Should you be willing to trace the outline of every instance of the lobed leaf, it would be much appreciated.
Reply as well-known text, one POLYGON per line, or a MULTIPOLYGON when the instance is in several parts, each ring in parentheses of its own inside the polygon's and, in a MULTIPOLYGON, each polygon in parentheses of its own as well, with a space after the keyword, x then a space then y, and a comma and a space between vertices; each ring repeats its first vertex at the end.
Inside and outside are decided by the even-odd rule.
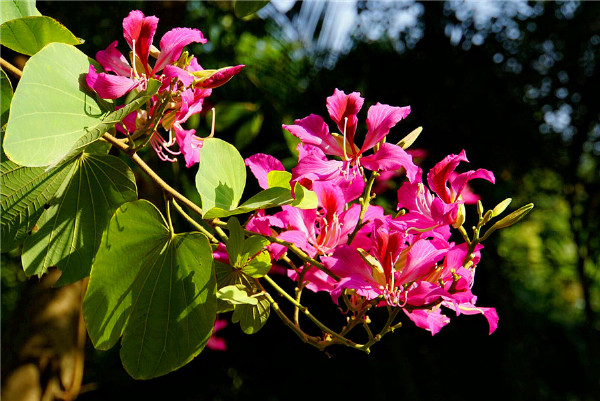
POLYGON ((216 317, 216 283, 211 248, 207 238, 198 232, 178 234, 171 232, 158 209, 144 199, 124 204, 115 212, 103 237, 93 266, 87 291, 83 304, 83 311, 90 338, 97 349, 109 349, 122 337, 120 354, 124 367, 131 376, 137 379, 147 379, 166 374, 188 363, 204 348, 211 334, 216 317))
MULTIPOLYGON (((137 198, 137 191, 133 174, 125 162, 113 156, 102 154, 92 154, 85 152, 67 164, 56 169, 62 173, 53 173, 50 177, 63 180, 50 205, 44 212, 36 228, 23 245, 22 262, 26 274, 41 276, 50 266, 57 266, 62 272, 58 285, 69 284, 89 275, 93 259, 99 246, 104 231, 114 211, 122 204, 137 198)), ((46 179, 45 183, 49 186, 51 182, 46 179)), ((36 188, 35 194, 41 189, 36 188)))

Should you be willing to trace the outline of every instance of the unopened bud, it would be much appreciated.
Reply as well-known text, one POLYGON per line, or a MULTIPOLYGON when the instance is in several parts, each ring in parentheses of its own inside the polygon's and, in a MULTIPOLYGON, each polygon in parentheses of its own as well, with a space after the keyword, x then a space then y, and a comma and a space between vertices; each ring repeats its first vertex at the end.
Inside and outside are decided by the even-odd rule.
POLYGON ((534 205, 533 202, 522 207, 495 223, 485 234, 481 239, 481 241, 485 240, 490 234, 496 230, 508 227, 516 223, 522 219, 533 209, 534 205))
POLYGON ((404 149, 406 149, 411 146, 418 137, 422 131, 423 129, 422 127, 418 127, 410 133, 397 143, 397 147, 398 145, 404 149))
POLYGON ((458 228, 462 226, 465 221, 466 217, 466 210, 464 204, 461 203, 458 210, 456 219, 452 224, 453 228, 458 228))
POLYGON ((239 65, 231 67, 226 67, 216 70, 204 70, 192 72, 192 76, 193 74, 196 79, 194 81, 194 86, 204 89, 212 89, 223 85, 228 82, 231 78, 239 73, 241 69, 245 67, 244 65, 239 65))
POLYGON ((495 217, 499 215, 505 211, 505 210, 513 200, 510 198, 508 198, 503 201, 493 208, 492 213, 492 217, 495 217))

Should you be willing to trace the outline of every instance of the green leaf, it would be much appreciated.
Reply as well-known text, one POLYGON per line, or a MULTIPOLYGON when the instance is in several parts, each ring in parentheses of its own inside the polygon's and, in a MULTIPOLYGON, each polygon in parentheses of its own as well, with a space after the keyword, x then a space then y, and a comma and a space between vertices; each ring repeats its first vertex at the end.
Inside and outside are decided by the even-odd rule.
POLYGON ((265 248, 270 244, 269 240, 259 235, 248 237, 244 243, 243 250, 240 256, 240 263, 239 267, 243 267, 246 266, 249 260, 255 257, 262 252, 266 252, 265 248))
POLYGON ((39 167, 58 163, 69 151, 77 141, 100 122, 105 113, 93 97, 82 90, 85 75, 88 71, 90 61, 87 56, 77 49, 69 45, 58 43, 54 43, 47 46, 28 60, 14 95, 4 143, 4 150, 7 156, 16 163, 24 166, 39 167))
POLYGON ((34 55, 46 45, 50 43, 57 42, 73 45, 80 45, 80 40, 75 36, 64 26, 54 19, 46 16, 28 16, 4 22, 0 27, 0 43, 5 46, 17 52, 27 55, 34 55))
POLYGON ((269 0, 255 0, 251 1, 243 0, 234 0, 234 13, 238 18, 242 18, 258 11, 262 8, 269 3, 269 0))
POLYGON ((137 379, 147 379, 166 374, 188 363, 204 348, 211 334, 216 317, 216 283, 210 244, 205 236, 198 232, 177 234, 171 232, 159 211, 145 199, 125 204, 116 211, 103 238, 95 260, 83 306, 83 311, 90 337, 95 347, 99 349, 110 349, 122 337, 120 354, 124 367, 131 376, 137 379))
POLYGON ((242 252, 244 244, 244 233, 240 224, 237 218, 233 217, 228 220, 227 226, 229 232, 229 236, 226 247, 228 256, 231 264, 234 266, 239 267, 240 260, 240 256, 242 252))
POLYGON ((270 256, 269 251, 265 250, 257 254, 251 259, 248 262, 242 269, 243 272, 249 276, 254 278, 258 278, 262 277, 267 274, 270 270, 272 265, 270 256))
POLYGON ((292 178, 292 174, 290 172, 278 170, 271 170, 267 175, 268 183, 268 187, 271 188, 278 187, 285 188, 291 191, 291 187, 290 182, 292 178))
POLYGON ((128 114, 141 108, 150 98, 156 94, 161 85, 160 81, 154 79, 150 79, 147 84, 147 89, 141 92, 134 97, 133 100, 117 110, 109 113, 95 127, 86 130, 85 134, 74 144, 68 154, 71 155, 78 153, 82 149, 98 139, 105 133, 125 118, 128 114))
POLYGON ((0 7, 0 25, 7 21, 23 17, 30 16, 38 16, 42 14, 37 10, 35 4, 35 0, 7 0, 9 1, 2 0, 2 7, 0 7))
POLYGON ((264 209, 290 204, 293 200, 290 191, 283 188, 277 187, 268 189, 260 192, 249 199, 237 208, 231 210, 227 210, 220 208, 212 208, 206 212, 203 217, 207 219, 225 217, 251 212, 258 209, 264 209))
POLYGON ((295 198, 291 205, 300 209, 314 209, 318 207, 318 199, 317 194, 313 191, 307 189, 298 183, 297 182, 294 188, 295 198))
POLYGON ((10 108, 11 101, 13 96, 13 92, 12 85, 4 70, 1 70, 0 79, 0 126, 4 126, 8 119, 10 108))
POLYGON ((45 207, 50 201, 70 171, 68 164, 63 164, 49 171, 42 168, 31 168, 18 165, 9 160, 3 160, 0 165, 1 219, 1 252, 9 251, 24 241, 40 217, 45 207))
POLYGON ((270 312, 270 304, 267 298, 263 295, 255 297, 258 301, 257 305, 250 305, 246 304, 240 305, 236 305, 232 317, 232 322, 235 323, 239 322, 242 331, 247 334, 254 334, 262 328, 268 319, 270 312))
POLYGON ((68 172, 49 208, 45 210, 32 234, 25 242, 22 255, 23 266, 26 274, 40 276, 51 266, 57 266, 62 272, 58 285, 68 284, 88 276, 93 260, 101 240, 103 232, 113 213, 121 204, 136 199, 137 195, 134 176, 125 162, 113 156, 98 154, 90 154, 85 152, 62 168, 68 172))
POLYGON ((122 108, 111 113, 106 113, 108 102, 102 100, 103 107, 97 102, 95 97, 86 92, 84 78, 88 71, 91 60, 76 48, 66 44, 54 43, 47 46, 29 60, 25 67, 23 75, 13 97, 4 146, 5 154, 17 164, 33 167, 55 165, 65 158, 79 153, 80 149, 97 139, 128 114, 142 106, 160 88, 160 81, 150 80, 146 91, 140 93, 133 101, 122 108))
POLYGON ((202 207, 205 212, 215 207, 227 210, 231 210, 237 207, 242 195, 245 186, 246 178, 246 167, 242 158, 237 149, 230 144, 222 140, 215 138, 208 138, 203 141, 203 145, 200 151, 200 155, 199 168, 196 177, 196 187, 202 199, 202 207))
POLYGON ((247 304, 254 305, 258 304, 258 300, 255 298, 249 297, 245 289, 246 287, 241 284, 235 284, 231 285, 228 285, 221 288, 217 291, 217 298, 230 304, 235 305, 247 304))

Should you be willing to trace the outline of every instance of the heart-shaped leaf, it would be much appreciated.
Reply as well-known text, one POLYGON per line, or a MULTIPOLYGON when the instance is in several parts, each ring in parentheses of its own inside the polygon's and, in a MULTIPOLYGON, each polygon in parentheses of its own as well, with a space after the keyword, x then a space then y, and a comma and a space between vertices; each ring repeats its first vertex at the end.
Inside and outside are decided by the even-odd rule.
MULTIPOLYGON (((88 275, 95 255, 101 240, 103 232, 115 210, 122 204, 137 198, 137 194, 134 176, 126 163, 116 157, 104 154, 95 154, 84 152, 62 169, 67 170, 62 183, 50 205, 40 218, 35 231, 26 239, 23 250, 22 260, 25 271, 28 275, 41 275, 51 266, 56 266, 63 272, 57 284, 62 285, 76 281, 88 275)), ((50 178, 63 177, 57 173, 50 178)))
POLYGON ((89 335, 95 347, 99 349, 110 349, 122 337, 121 359, 125 368, 131 376, 137 379, 146 379, 166 374, 186 364, 204 348, 211 334, 216 317, 216 283, 210 244, 204 234, 196 233, 173 234, 156 207, 144 200, 124 204, 116 211, 103 238, 93 266, 83 308, 89 335))

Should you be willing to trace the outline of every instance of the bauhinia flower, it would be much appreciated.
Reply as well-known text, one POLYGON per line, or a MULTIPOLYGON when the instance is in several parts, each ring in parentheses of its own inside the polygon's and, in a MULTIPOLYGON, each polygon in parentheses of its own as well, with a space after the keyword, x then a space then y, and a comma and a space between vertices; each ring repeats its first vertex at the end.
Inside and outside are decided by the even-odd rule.
MULTIPOLYGON (((185 28, 175 28, 166 33, 160 40, 159 49, 155 48, 152 43, 159 19, 152 15, 147 17, 140 11, 134 10, 123 21, 124 37, 131 50, 128 61, 117 49, 117 41, 112 42, 104 51, 99 51, 95 57, 106 72, 97 72, 94 65, 90 65, 86 80, 89 87, 98 93, 101 98, 117 99, 134 90, 144 91, 150 78, 162 81, 158 96, 153 97, 149 110, 132 113, 122 122, 130 134, 140 127, 150 128, 143 124, 151 118, 156 118, 150 143, 162 161, 176 161, 175 156, 183 153, 187 168, 198 162, 202 139, 196 136, 194 129, 186 130, 183 125, 191 115, 201 112, 204 98, 210 96, 211 90, 226 83, 244 67, 243 65, 222 68, 217 70, 204 70, 194 57, 182 52, 183 48, 192 43, 199 43, 203 44, 207 41, 199 29, 185 28), (168 136, 163 136, 155 129, 160 124, 167 131, 168 136), (142 124, 136 125, 140 113, 145 113, 142 124), (152 67, 149 60, 150 56, 156 57, 156 61, 152 67), (164 114, 156 117, 153 112, 160 112, 164 114), (171 149, 174 144, 178 144, 178 149, 171 149)), ((123 131, 122 127, 118 126, 119 131, 123 131)))
POLYGON ((317 155, 310 155, 300 160, 294 172, 295 177, 299 179, 306 175, 316 171, 322 171, 323 179, 330 179, 336 171, 347 172, 352 168, 357 168, 361 166, 371 171, 385 171, 396 170, 403 167, 409 180, 413 181, 418 170, 411 157, 399 146, 384 142, 385 138, 393 127, 410 113, 410 107, 396 107, 378 103, 369 108, 367 116, 367 133, 360 149, 355 143, 356 129, 358 120, 357 115, 365 101, 357 91, 348 95, 336 88, 333 95, 327 98, 327 109, 331 118, 336 124, 341 133, 329 133, 329 128, 321 116, 313 114, 300 120, 296 120, 294 125, 284 125, 283 127, 301 140, 304 145, 312 145, 318 148, 325 154, 339 157, 342 160, 325 160, 317 155), (371 149, 375 149, 373 153, 369 155, 364 154, 371 149))
POLYGON ((471 179, 480 178, 495 183, 495 178, 492 172, 484 169, 472 170, 459 174, 454 171, 461 161, 468 162, 464 149, 459 155, 449 155, 431 169, 427 175, 427 182, 433 193, 422 183, 420 178, 414 183, 404 183, 398 191, 398 209, 405 208, 409 212, 402 219, 414 218, 423 222, 420 228, 431 227, 438 225, 451 224, 456 227, 461 226, 464 221, 464 203, 463 194, 468 195, 469 200, 473 200, 473 195, 468 189, 467 184, 471 179))

